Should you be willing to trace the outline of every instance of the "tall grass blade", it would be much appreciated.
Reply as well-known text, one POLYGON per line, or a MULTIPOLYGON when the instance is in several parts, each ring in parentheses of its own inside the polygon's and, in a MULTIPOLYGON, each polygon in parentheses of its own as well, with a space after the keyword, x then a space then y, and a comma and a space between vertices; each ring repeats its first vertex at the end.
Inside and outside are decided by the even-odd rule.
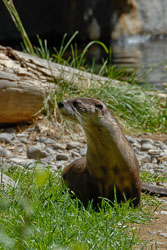
POLYGON ((16 9, 12 0, 2 0, 7 9, 10 14, 12 19, 14 22, 16 27, 20 33, 22 37, 24 45, 28 53, 33 54, 35 54, 33 47, 29 38, 23 26, 18 13, 16 9))

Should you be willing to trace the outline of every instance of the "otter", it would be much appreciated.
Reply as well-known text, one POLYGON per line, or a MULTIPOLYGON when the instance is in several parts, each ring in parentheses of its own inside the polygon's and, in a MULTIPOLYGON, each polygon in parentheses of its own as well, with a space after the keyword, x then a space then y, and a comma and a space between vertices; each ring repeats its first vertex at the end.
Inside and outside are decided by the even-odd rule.
POLYGON ((107 108, 104 103, 96 99, 88 98, 75 98, 67 100, 58 103, 58 108, 63 117, 76 123, 79 123, 84 129, 87 139, 87 150, 86 157, 81 158, 76 160, 64 168, 62 176, 67 186, 70 190, 74 192, 83 203, 87 205, 89 201, 92 201, 95 207, 99 204, 101 197, 106 198, 113 203, 116 199, 118 203, 130 200, 130 204, 136 207, 140 205, 141 194, 141 190, 163 195, 167 195, 167 189, 158 187, 156 191, 155 186, 145 183, 141 183, 138 161, 131 145, 130 145, 117 121, 113 115, 107 108))

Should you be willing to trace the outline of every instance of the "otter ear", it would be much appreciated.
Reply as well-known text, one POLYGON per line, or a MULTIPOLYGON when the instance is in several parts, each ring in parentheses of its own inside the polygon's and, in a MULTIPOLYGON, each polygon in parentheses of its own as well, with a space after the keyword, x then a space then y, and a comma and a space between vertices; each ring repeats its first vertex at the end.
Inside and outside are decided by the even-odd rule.
POLYGON ((95 104, 95 107, 98 109, 102 110, 103 109, 103 105, 101 104, 95 104))

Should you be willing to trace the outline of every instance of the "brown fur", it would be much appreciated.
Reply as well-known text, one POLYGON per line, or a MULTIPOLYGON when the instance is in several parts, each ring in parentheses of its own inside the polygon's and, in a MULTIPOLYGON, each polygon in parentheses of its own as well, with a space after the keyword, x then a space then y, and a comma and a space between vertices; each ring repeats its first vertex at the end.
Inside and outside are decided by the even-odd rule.
POLYGON ((124 135, 118 123, 110 112, 103 103, 98 100, 90 98, 76 98, 68 100, 58 103, 59 110, 64 117, 81 125, 86 133, 87 141, 87 154, 85 158, 77 159, 65 168, 62 174, 63 178, 67 184, 67 185, 80 199, 86 205, 91 199, 95 205, 99 202, 99 197, 104 197, 114 202, 115 192, 116 191, 117 202, 123 202, 126 200, 131 199, 134 206, 138 206, 140 204, 141 190, 141 185, 138 162, 134 152, 131 146, 124 135))

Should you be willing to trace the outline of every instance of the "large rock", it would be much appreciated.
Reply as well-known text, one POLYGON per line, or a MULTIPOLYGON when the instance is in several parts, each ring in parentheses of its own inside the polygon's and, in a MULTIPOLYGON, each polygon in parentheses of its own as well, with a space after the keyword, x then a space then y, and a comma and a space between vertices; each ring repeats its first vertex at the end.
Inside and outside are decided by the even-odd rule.
MULTIPOLYGON (((161 1, 153 0, 130 0, 129 3, 125 4, 121 14, 117 14, 117 10, 115 9, 113 14, 112 19, 115 23, 112 22, 113 27, 112 34, 112 38, 116 40, 121 38, 125 38, 134 35, 149 34, 152 36, 156 35, 167 34, 167 20, 166 16, 167 10, 167 1, 165 0, 159 0, 161 1)), ((121 1, 119 1, 120 3, 119 4, 121 5, 121 1)))

